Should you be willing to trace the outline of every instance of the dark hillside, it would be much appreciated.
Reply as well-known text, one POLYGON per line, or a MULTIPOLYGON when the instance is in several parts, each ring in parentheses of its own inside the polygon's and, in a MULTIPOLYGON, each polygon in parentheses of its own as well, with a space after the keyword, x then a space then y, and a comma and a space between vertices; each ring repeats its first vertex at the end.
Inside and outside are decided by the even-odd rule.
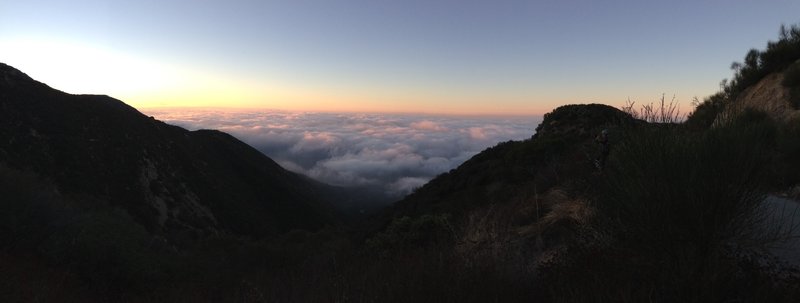
POLYGON ((593 139, 605 128, 609 131, 612 144, 619 141, 625 133, 637 128, 644 123, 617 109, 604 105, 565 105, 546 115, 532 139, 516 142, 503 142, 476 155, 455 169, 439 176, 395 205, 371 222, 372 233, 367 237, 366 246, 374 254, 391 256, 388 262, 436 264, 435 268, 398 270, 398 275, 419 275, 430 278, 421 283, 438 290, 434 295, 457 298, 464 302, 479 302, 495 300, 507 302, 525 302, 542 298, 544 285, 535 280, 543 262, 558 255, 558 251, 576 240, 582 225, 590 221, 593 215, 591 199, 600 189, 601 174, 593 164, 601 148, 593 139), (463 293, 448 295, 448 291, 468 290, 463 293))
POLYGON ((543 122, 537 127, 535 135, 530 140, 504 142, 477 154, 457 168, 439 176, 403 200, 397 203, 394 209, 395 216, 416 215, 431 212, 461 213, 478 206, 504 201, 509 201, 511 197, 526 191, 545 192, 557 184, 567 183, 571 186, 585 186, 583 180, 591 177, 592 169, 592 161, 597 155, 599 148, 592 140, 603 129, 609 129, 613 140, 627 128, 636 126, 641 123, 622 111, 606 105, 590 104, 588 105, 568 105, 560 107, 544 116, 543 122))
POLYGON ((122 208, 149 230, 158 234, 189 234, 195 236, 228 231, 243 235, 268 236, 294 229, 316 229, 338 222, 324 195, 330 188, 284 169, 259 152, 229 135, 216 131, 200 131, 190 132, 143 115, 130 106, 107 96, 65 94, 36 81, 10 66, 0 64, 0 162, 12 168, 32 172, 52 181, 62 193, 84 207, 109 206, 122 208))
MULTIPOLYGON (((800 278, 792 267, 784 267, 760 251, 784 235, 778 231, 787 228, 764 221, 766 211, 760 206, 768 193, 796 186, 797 161, 791 160, 798 155, 796 123, 790 126, 774 120, 762 112, 748 111, 728 125, 701 132, 680 123, 648 123, 605 105, 566 105, 546 115, 533 138, 519 142, 505 142, 479 153, 456 169, 439 176, 397 204, 374 223, 375 231, 366 242, 368 247, 403 260, 411 255, 425 262, 437 263, 431 256, 447 255, 449 272, 409 270, 409 275, 425 273, 442 276, 430 282, 445 290, 450 283, 466 283, 477 295, 463 300, 489 300, 501 288, 506 301, 601 302, 727 302, 735 298, 745 302, 795 302, 800 292, 793 286, 800 278), (611 150, 607 167, 601 171, 591 165, 600 148, 593 140, 602 129, 609 129, 611 150), (447 273, 478 280, 465 282, 447 277, 447 273)), ((653 113, 657 115, 672 115, 670 111, 653 113)))

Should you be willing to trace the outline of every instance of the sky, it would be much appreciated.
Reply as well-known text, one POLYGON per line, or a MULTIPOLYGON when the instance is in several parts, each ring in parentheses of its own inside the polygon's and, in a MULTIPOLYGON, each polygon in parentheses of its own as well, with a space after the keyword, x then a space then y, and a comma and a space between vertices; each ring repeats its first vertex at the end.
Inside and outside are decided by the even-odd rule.
POLYGON ((277 1, 261 0, 71 0, 0 0, 0 60, 51 86, 70 93, 107 94, 140 109, 156 107, 216 107, 327 112, 414 113, 476 115, 541 115, 562 104, 595 102, 618 106, 630 99, 639 103, 656 101, 663 93, 688 106, 694 96, 702 99, 718 90, 720 80, 731 76, 730 63, 741 60, 750 48, 764 48, 767 41, 776 39, 780 25, 800 23, 800 1, 683 0, 677 1, 578 1, 362 0, 277 1))
POLYGON ((262 152, 285 168, 326 183, 339 186, 367 188, 383 193, 391 201, 399 198, 422 186, 437 175, 455 168, 479 152, 500 142, 530 138, 541 118, 506 116, 468 116, 411 114, 304 112, 271 110, 187 109, 179 110, 163 108, 145 110, 146 114, 155 116, 166 122, 192 130, 207 128, 221 130, 231 134, 262 152))

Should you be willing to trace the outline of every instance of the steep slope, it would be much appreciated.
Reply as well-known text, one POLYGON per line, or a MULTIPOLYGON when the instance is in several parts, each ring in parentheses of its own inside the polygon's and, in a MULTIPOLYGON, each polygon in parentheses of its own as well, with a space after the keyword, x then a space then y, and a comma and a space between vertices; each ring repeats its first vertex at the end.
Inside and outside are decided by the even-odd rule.
POLYGON ((800 76, 800 62, 799 62, 783 71, 770 74, 766 76, 755 84, 745 89, 716 118, 714 124, 717 125, 730 121, 747 109, 754 109, 764 112, 777 121, 788 121, 797 119, 800 115, 800 111, 793 99, 798 98, 793 90, 800 88, 800 83, 787 83, 787 77, 791 79, 800 76))
MULTIPOLYGON (((449 269, 436 279, 425 284, 445 289, 456 283, 452 277, 471 277, 462 292, 484 294, 483 301, 523 302, 540 301, 547 285, 536 280, 543 267, 563 253, 583 225, 593 219, 592 195, 597 192, 602 175, 592 163, 600 150, 593 138, 604 129, 609 129, 611 142, 617 142, 630 129, 642 123, 623 112, 605 104, 565 105, 546 115, 532 139, 504 142, 479 153, 455 169, 438 176, 373 220, 366 236, 366 246, 397 258, 399 263, 407 259, 429 261, 432 268, 441 267, 443 258, 449 269)), ((425 276, 427 271, 402 269, 417 276, 425 276)))
POLYGON ((337 222, 332 209, 324 197, 331 188, 286 170, 256 150, 227 134, 210 130, 190 131, 158 121, 111 97, 96 95, 71 95, 51 88, 4 64, 0 64, 0 162, 15 169, 33 172, 55 184, 59 192, 81 207, 111 207, 124 209, 151 232, 167 235, 183 234, 192 237, 224 231, 260 237, 295 229, 314 229, 337 222))
POLYGON ((520 142, 505 142, 480 153, 457 168, 438 177, 396 205, 382 220, 366 244, 386 252, 401 251, 400 258, 413 255, 438 261, 444 255, 458 263, 454 270, 463 276, 478 271, 482 284, 494 289, 520 281, 513 289, 533 288, 543 299, 527 293, 524 301, 565 302, 607 301, 720 302, 744 298, 743 302, 798 302, 796 270, 768 264, 770 257, 757 254, 779 235, 765 229, 782 229, 762 218, 764 195, 783 174, 796 176, 797 163, 784 160, 798 156, 797 133, 763 113, 744 115, 732 123, 700 132, 676 123, 646 123, 614 108, 601 105, 565 105, 546 115, 533 138, 520 142), (600 148, 591 141, 602 129, 610 130, 611 151, 607 167, 599 172, 590 164, 600 148), (492 285, 493 278, 503 282, 492 285))
POLYGON ((638 124, 633 118, 613 107, 598 104, 570 105, 560 107, 545 116, 543 122, 537 127, 535 135, 529 140, 504 142, 479 153, 455 169, 439 176, 395 205, 395 211, 403 215, 414 215, 431 211, 460 212, 475 206, 488 203, 506 201, 518 191, 543 192, 556 185, 564 182, 581 181, 574 176, 585 176, 592 171, 592 162, 597 152, 597 146, 591 141, 603 129, 610 129, 614 134, 621 128, 638 124))
MULTIPOLYGON (((610 106, 596 104, 563 106, 546 115, 531 140, 503 142, 476 155, 455 169, 437 177, 415 192, 398 202, 371 223, 373 232, 385 233, 407 217, 416 220, 432 216, 443 216, 448 219, 444 227, 462 249, 470 250, 480 247, 500 245, 504 251, 512 251, 520 257, 531 256, 540 252, 544 247, 535 248, 538 252, 530 252, 530 243, 526 238, 529 230, 542 228, 542 224, 561 225, 577 218, 577 213, 582 211, 582 200, 582 196, 572 196, 566 193, 592 194, 598 177, 593 162, 600 149, 593 140, 602 129, 610 129, 612 140, 616 140, 626 129, 643 123, 610 106), (521 247, 511 248, 508 243, 515 243, 521 247), (571 210, 563 209, 566 204, 571 210)), ((552 237, 560 237, 561 230, 554 228, 552 237)))

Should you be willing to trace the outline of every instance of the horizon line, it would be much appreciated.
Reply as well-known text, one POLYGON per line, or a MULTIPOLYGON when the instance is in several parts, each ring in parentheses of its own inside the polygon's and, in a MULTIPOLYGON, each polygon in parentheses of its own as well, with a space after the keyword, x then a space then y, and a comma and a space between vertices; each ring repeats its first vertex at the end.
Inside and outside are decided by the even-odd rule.
POLYGON ((136 106, 128 104, 140 111, 154 110, 175 111, 173 110, 222 111, 241 111, 245 112, 264 111, 284 112, 295 113, 320 113, 343 114, 368 114, 391 115, 406 115, 429 116, 451 116, 474 117, 542 117, 547 113, 526 113, 495 112, 479 113, 457 112, 421 111, 392 111, 370 110, 337 110, 315 109, 287 109, 251 106, 183 106, 179 105, 161 106, 136 106))

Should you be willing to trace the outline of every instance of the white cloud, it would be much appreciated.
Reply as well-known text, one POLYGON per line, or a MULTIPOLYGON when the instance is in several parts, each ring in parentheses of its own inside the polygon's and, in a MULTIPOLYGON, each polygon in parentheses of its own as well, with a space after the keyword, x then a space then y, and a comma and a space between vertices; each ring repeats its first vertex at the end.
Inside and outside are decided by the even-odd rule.
POLYGON ((446 131, 448 130, 444 127, 443 127, 437 123, 429 120, 422 120, 424 121, 415 122, 411 123, 410 126, 415 129, 421 130, 438 131, 446 131))
POLYGON ((402 194, 406 194, 422 186, 430 180, 429 178, 413 177, 403 177, 388 185, 388 187, 392 192, 402 194))
POLYGON ((397 195, 406 194, 422 185, 437 175, 456 167, 477 153, 502 141, 527 139, 532 135, 541 117, 503 117, 497 118, 420 115, 303 113, 275 111, 182 110, 149 110, 148 114, 169 123, 191 129, 217 129, 228 132, 266 154, 287 169, 304 174, 326 183, 347 186, 379 186, 386 193, 397 195))

